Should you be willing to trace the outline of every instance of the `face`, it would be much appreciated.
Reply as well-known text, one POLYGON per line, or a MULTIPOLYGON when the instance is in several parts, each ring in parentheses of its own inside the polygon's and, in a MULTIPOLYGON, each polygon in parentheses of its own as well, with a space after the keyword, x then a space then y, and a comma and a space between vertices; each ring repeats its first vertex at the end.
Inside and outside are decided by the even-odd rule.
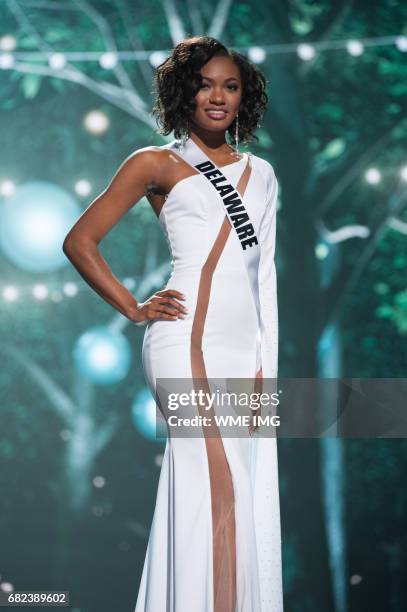
POLYGON ((201 69, 202 81, 202 85, 195 98, 197 106, 193 120, 198 126, 209 131, 225 131, 233 121, 238 111, 240 102, 242 97, 242 86, 240 74, 238 67, 229 57, 217 56, 208 61, 201 69))

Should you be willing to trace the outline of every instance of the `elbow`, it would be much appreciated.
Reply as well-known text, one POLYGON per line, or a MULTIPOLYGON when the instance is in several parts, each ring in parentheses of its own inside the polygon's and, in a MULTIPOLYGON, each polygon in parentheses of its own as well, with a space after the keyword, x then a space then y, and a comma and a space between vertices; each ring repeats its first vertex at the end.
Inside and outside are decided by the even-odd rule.
POLYGON ((83 237, 71 232, 69 232, 65 238, 62 245, 62 249, 65 255, 70 259, 77 253, 79 252, 83 253, 89 246, 91 241, 83 237))
POLYGON ((69 248, 69 239, 70 238, 66 237, 63 242, 62 246, 62 250, 65 255, 68 256, 69 248))
POLYGON ((74 241, 70 233, 65 238, 62 245, 62 250, 67 257, 69 258, 73 251, 74 246, 73 245, 74 241))

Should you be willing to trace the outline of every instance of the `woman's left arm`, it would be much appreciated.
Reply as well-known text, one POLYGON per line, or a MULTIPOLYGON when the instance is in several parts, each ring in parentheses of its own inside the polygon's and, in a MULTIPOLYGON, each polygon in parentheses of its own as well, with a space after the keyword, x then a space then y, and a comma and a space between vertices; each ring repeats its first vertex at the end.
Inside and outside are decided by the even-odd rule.
POLYGON ((277 201, 278 189, 278 182, 273 169, 269 164, 266 205, 259 231, 260 251, 259 276, 259 295, 261 318, 261 346, 262 374, 263 378, 276 378, 278 373, 278 316, 277 283, 275 261, 277 201))

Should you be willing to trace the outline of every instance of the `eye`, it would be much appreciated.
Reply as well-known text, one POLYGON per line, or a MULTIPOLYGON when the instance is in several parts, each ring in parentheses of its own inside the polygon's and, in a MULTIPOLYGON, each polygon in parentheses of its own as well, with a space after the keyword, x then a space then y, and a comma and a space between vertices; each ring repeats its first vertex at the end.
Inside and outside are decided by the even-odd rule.
MULTIPOLYGON (((228 89, 235 91, 238 89, 238 86, 234 84, 230 84, 226 86, 228 87, 228 89)), ((209 84, 205 83, 204 82, 201 86, 201 89, 205 87, 209 87, 209 84)))

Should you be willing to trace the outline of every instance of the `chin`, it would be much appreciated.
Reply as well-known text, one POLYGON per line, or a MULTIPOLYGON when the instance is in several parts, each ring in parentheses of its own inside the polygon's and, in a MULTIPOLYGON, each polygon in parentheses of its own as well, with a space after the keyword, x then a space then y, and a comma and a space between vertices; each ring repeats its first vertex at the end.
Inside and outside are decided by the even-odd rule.
POLYGON ((222 120, 217 121, 215 120, 208 120, 205 116, 205 121, 203 121, 196 124, 201 128, 206 130, 215 132, 219 131, 223 131, 227 130, 230 125, 231 124, 227 122, 226 118, 222 120))

